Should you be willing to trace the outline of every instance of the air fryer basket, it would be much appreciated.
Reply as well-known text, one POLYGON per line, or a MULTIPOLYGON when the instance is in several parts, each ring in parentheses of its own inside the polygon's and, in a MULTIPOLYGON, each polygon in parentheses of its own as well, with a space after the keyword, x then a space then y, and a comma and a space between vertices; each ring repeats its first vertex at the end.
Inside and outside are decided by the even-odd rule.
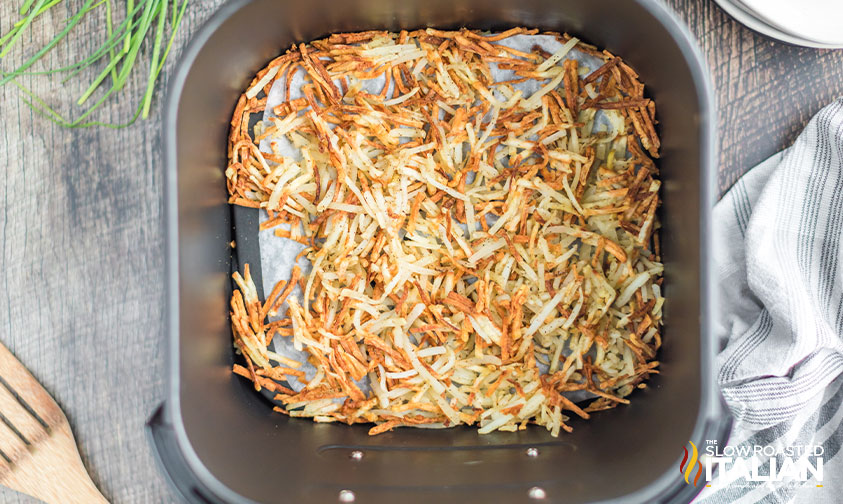
POLYGON ((698 490, 683 481, 677 465, 687 441, 724 440, 728 425, 711 372, 716 347, 710 332, 713 304, 707 251, 713 189, 714 105, 703 61, 682 25, 656 0, 306 0, 234 0, 219 9, 187 49, 172 82, 166 113, 165 179, 169 384, 167 400, 150 421, 150 433, 165 472, 187 502, 205 503, 337 502, 340 490, 352 490, 358 503, 417 502, 529 502, 528 489, 540 486, 550 502, 688 502, 698 490), (471 428, 428 430, 402 428, 376 437, 367 436, 367 426, 318 424, 273 413, 267 401, 246 381, 230 374, 234 359, 228 317, 231 272, 246 260, 257 265, 257 234, 238 233, 237 249, 229 248, 236 227, 255 229, 258 214, 230 209, 223 176, 228 123, 234 104, 255 71, 294 42, 311 40, 335 32, 423 27, 497 29, 520 26, 568 32, 621 56, 639 72, 657 106, 663 150, 658 164, 663 182, 661 215, 666 294, 664 345, 659 355, 661 374, 651 379, 649 388, 634 392, 631 405, 596 414, 588 421, 573 420, 574 433, 553 438, 542 428, 480 436, 471 428), (364 452, 360 461, 348 457, 353 449, 364 452), (526 456, 527 447, 538 447, 538 456, 526 456))

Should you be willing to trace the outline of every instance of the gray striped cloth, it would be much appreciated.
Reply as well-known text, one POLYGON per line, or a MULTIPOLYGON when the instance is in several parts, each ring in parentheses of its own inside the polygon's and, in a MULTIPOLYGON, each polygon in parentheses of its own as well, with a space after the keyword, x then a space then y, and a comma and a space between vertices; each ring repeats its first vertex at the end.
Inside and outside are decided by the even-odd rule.
MULTIPOLYGON (((772 446, 780 469, 790 446, 820 445, 823 449, 824 481, 757 482, 740 478, 718 488, 717 484, 705 489, 696 502, 708 504, 733 503, 843 503, 843 456, 839 452, 843 437, 843 269, 843 98, 822 109, 810 122, 792 147, 770 158, 744 175, 715 207, 713 217, 715 237, 714 254, 719 286, 721 316, 714 328, 723 348, 718 358, 718 382, 735 420, 728 447, 772 446)), ((769 474, 769 458, 759 453, 760 475, 769 474)), ((817 457, 808 457, 815 465, 817 457)))

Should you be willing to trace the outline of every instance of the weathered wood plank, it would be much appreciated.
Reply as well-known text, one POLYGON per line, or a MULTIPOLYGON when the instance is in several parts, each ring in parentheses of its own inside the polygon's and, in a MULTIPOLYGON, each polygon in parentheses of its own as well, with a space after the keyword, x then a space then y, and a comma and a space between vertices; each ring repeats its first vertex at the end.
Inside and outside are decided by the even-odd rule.
MULTIPOLYGON (((124 130, 95 129, 68 131, 37 117, 19 100, 17 90, 8 86, 0 89, 0 209, 0 338, 50 391, 68 415, 88 469, 104 494, 116 503, 173 502, 173 497, 155 466, 142 429, 145 419, 163 398, 161 175, 160 101, 155 102, 153 118, 124 130)), ((720 156, 720 189, 725 190, 748 168, 790 143, 815 111, 843 92, 843 52, 807 50, 769 41, 737 24, 709 0, 668 0, 697 36, 711 66, 719 102, 720 156)), ((68 103, 82 91, 93 70, 61 86, 59 79, 21 79, 53 104, 68 103)), ((192 1, 173 52, 177 57, 189 37, 224 0, 192 1)), ((118 121, 131 116, 137 103, 129 99, 146 83, 144 74, 135 75, 120 100, 103 110, 102 120, 118 121)), ((78 36, 58 46, 45 62, 53 66, 88 53, 95 45, 91 36, 78 36)), ((28 47, 43 42, 60 24, 65 11, 36 24, 21 41, 28 47)), ((0 34, 7 31, 21 0, 0 2, 0 34)), ((104 33, 104 23, 91 15, 77 33, 104 33)), ((12 503, 35 502, 0 488, 0 501, 12 503)), ((9 69, 24 56, 17 50, 1 66, 9 69)))
MULTIPOLYGON (((174 502, 174 497, 155 465, 143 429, 144 422, 164 396, 162 332, 162 263, 160 100, 155 101, 153 118, 123 130, 102 129, 64 130, 35 115, 19 100, 17 89, 6 85, 0 93, 0 192, 0 338, 55 397, 68 416, 86 466, 103 493, 114 503, 174 502)), ((60 44, 45 62, 52 67, 90 52, 105 29, 102 17, 89 15, 68 42, 60 44)), ((91 70, 61 86, 60 78, 24 78, 20 81, 54 104, 69 103, 82 93, 95 72, 91 70)), ((141 64, 119 100, 104 108, 101 120, 124 121, 136 111, 138 91, 146 86, 146 70, 141 64)), ((177 57, 188 38, 223 0, 191 2, 173 54, 177 57)), ((28 48, 45 42, 59 27, 67 12, 65 7, 46 17, 20 40, 28 48)), ((21 1, 0 1, 0 32, 6 32, 21 1)), ((12 503, 36 501, 0 488, 0 502, 12 503)), ((15 49, 1 67, 7 69, 22 61, 24 53, 15 49)))
POLYGON ((720 191, 724 192, 748 169, 792 143, 808 121, 817 111, 843 93, 843 51, 819 50, 797 47, 773 41, 738 24, 713 2, 706 0, 667 0, 688 24, 707 57, 716 89, 719 109, 719 131, 721 142, 719 174, 720 191))

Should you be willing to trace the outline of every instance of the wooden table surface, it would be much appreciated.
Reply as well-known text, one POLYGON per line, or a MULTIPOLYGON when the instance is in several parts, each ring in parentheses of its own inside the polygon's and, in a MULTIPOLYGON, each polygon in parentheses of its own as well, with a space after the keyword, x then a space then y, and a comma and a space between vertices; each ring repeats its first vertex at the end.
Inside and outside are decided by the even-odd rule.
MULTIPOLYGON (((114 503, 171 502, 175 500, 154 462, 143 429, 145 420, 164 398, 162 176, 160 116, 161 102, 156 101, 151 119, 123 130, 95 129, 65 130, 37 117, 19 100, 17 89, 9 86, 0 89, 0 190, 0 339, 8 346, 57 399, 71 422, 83 459, 97 484, 114 503)), ((748 168, 790 144, 813 114, 843 92, 843 51, 811 50, 770 41, 737 24, 709 0, 668 0, 693 31, 708 59, 717 91, 721 143, 719 173, 720 190, 724 191, 748 168)), ((53 104, 67 104, 80 94, 94 73, 88 72, 64 85, 47 78, 21 80, 53 104)), ((224 0, 192 1, 173 51, 177 57, 189 37, 224 0)), ((103 120, 119 122, 133 113, 137 91, 145 84, 146 75, 136 74, 118 102, 103 110, 103 120)), ((92 38, 83 36, 57 46, 44 62, 54 67, 93 50, 92 38)), ((65 7, 54 17, 47 16, 20 40, 27 46, 43 44, 62 22, 65 7)), ((6 33, 22 0, 0 2, 0 33, 6 33)), ((85 33, 104 33, 104 19, 93 14, 86 19, 85 33)), ((0 501, 11 503, 35 501, 0 488, 0 501)), ((12 52, 0 68, 9 70, 23 59, 20 50, 12 52)), ((163 76, 165 81, 173 66, 172 57, 163 76)))

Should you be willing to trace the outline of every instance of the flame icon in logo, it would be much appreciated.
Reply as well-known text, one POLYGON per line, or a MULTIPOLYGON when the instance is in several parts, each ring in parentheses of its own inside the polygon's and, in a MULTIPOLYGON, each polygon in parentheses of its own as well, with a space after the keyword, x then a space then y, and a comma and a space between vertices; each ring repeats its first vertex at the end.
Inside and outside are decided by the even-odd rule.
POLYGON ((687 484, 693 484, 695 488, 702 473, 702 465, 698 458, 698 450, 695 444, 691 441, 688 441, 692 448, 692 450, 689 461, 689 453, 687 448, 683 447, 684 452, 684 456, 679 466, 680 474, 684 474, 684 479, 687 484), (689 478, 696 464, 697 470, 692 483, 689 478))

